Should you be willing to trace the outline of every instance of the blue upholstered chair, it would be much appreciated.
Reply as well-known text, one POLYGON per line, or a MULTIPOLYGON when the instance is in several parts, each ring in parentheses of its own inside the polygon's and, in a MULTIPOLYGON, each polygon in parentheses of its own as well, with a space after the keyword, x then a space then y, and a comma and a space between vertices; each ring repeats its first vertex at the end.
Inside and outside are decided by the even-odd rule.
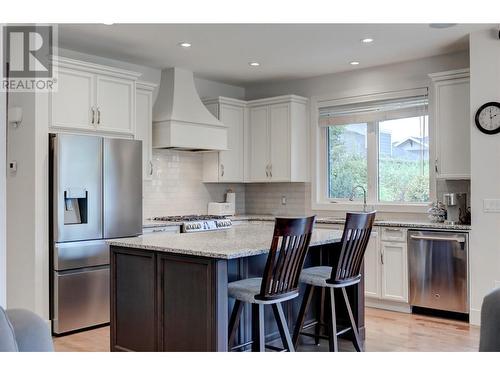
POLYGON ((27 310, 19 309, 12 309, 7 311, 0 307, 0 352, 48 352, 54 350, 50 329, 44 320, 37 315, 27 310))
POLYGON ((479 351, 484 352, 500 352, 500 288, 494 290, 487 295, 485 297, 482 304, 481 315, 480 342, 479 351))

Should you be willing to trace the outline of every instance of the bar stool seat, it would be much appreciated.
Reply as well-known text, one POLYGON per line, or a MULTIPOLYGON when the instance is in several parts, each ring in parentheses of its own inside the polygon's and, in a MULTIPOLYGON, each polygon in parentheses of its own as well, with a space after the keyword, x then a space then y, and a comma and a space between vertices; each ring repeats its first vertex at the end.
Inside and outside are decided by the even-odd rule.
POLYGON ((327 282, 328 279, 330 279, 332 271, 332 267, 324 266, 318 266, 316 267, 312 267, 303 269, 299 279, 301 283, 309 284, 320 287, 328 287, 329 285, 327 282))
POLYGON ((337 288, 341 288, 353 285, 358 283, 361 279, 360 275, 355 276, 345 280, 339 281, 332 281, 331 279, 332 267, 324 266, 319 266, 315 267, 311 267, 304 269, 301 274, 299 279, 301 283, 308 284, 314 286, 320 287, 337 288))
POLYGON ((294 298, 298 296, 298 292, 293 294, 283 296, 279 298, 270 300, 263 300, 255 298, 260 292, 262 283, 262 278, 249 278, 232 282, 228 284, 228 296, 240 301, 248 303, 257 304, 273 304, 283 302, 294 298))

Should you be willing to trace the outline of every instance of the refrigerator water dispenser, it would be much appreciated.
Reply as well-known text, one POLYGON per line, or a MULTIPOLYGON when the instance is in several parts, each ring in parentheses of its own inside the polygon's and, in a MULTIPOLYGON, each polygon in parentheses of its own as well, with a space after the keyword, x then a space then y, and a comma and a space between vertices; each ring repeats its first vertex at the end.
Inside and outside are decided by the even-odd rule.
POLYGON ((78 224, 82 224, 87 223, 87 213, 88 193, 85 189, 81 188, 77 189, 72 188, 64 191, 64 225, 78 224))

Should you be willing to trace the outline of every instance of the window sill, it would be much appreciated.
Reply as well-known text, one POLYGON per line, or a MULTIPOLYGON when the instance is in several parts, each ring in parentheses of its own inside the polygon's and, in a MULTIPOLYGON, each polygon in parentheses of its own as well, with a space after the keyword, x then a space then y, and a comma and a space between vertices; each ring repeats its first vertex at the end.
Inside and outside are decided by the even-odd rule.
MULTIPOLYGON (((415 213, 426 213, 429 207, 429 203, 410 204, 392 203, 376 203, 374 204, 367 202, 367 210, 375 210, 379 212, 415 213)), ((312 210, 325 211, 362 211, 363 207, 363 202, 341 202, 343 201, 337 202, 321 201, 323 202, 312 202, 312 210)))

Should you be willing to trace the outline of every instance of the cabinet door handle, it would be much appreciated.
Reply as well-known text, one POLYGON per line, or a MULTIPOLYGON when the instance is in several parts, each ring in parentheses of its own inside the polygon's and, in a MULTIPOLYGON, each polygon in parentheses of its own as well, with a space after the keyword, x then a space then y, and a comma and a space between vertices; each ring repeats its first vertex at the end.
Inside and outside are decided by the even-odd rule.
POLYGON ((383 250, 381 250, 380 253, 380 259, 382 266, 384 263, 384 257, 383 250))
POLYGON ((151 160, 149 162, 149 167, 150 167, 149 171, 149 175, 152 176, 153 174, 153 164, 151 160))
POLYGON ((272 162, 269 166, 269 172, 271 179, 273 177, 272 174, 272 162))
POLYGON ((100 113, 100 109, 101 108, 97 107, 97 116, 98 114, 97 121, 98 126, 100 124, 100 120, 101 116, 100 113))
POLYGON ((92 117, 91 124, 94 124, 95 122, 95 110, 93 106, 91 109, 92 113, 92 117))
POLYGON ((269 177, 269 165, 270 164, 266 165, 266 177, 269 177))
POLYGON ((435 159, 435 172, 438 173, 439 172, 438 169, 438 159, 435 159))
POLYGON ((221 177, 225 176, 224 175, 224 164, 221 164, 221 177))

